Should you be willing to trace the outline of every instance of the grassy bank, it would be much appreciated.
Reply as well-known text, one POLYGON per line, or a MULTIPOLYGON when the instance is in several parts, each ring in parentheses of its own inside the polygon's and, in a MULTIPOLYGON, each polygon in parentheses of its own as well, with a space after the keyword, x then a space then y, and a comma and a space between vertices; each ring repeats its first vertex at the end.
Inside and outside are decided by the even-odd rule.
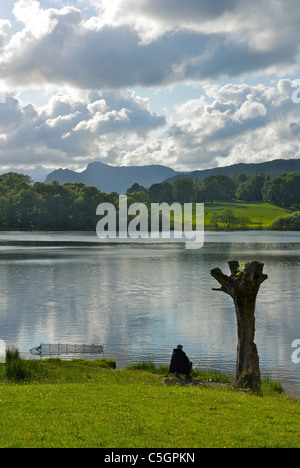
POLYGON ((202 381, 207 380, 210 384, 192 385, 167 385, 164 380, 166 369, 156 369, 151 365, 134 367, 122 370, 112 369, 110 362, 92 361, 74 361, 46 360, 29 364, 27 383, 7 379, 4 365, 0 365, 0 447, 68 447, 143 448, 250 447, 300 447, 300 400, 291 398, 277 391, 277 387, 266 381, 263 386, 263 397, 235 390, 231 385, 215 386, 210 382, 221 378, 214 374, 208 375, 197 373, 194 378, 202 381))

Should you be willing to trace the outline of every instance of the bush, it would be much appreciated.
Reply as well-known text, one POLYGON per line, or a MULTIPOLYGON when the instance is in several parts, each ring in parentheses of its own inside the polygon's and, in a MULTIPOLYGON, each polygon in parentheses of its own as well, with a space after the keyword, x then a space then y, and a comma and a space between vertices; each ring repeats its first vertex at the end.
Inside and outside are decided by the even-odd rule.
POLYGON ((297 212, 289 216, 283 217, 281 217, 274 221, 272 225, 271 224, 271 229, 276 230, 296 231, 300 231, 300 212, 297 212))

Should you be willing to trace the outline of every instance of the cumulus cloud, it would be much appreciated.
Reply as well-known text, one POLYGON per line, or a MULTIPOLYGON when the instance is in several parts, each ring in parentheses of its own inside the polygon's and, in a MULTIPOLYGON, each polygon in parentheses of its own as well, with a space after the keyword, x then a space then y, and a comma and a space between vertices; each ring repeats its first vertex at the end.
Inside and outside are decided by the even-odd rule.
POLYGON ((249 161, 299 157, 300 124, 297 105, 291 100, 296 91, 290 79, 280 79, 277 85, 217 84, 219 78, 230 80, 234 78, 261 73, 283 76, 299 67, 299 32, 300 12, 298 0, 213 0, 73 0, 67 4, 61 0, 19 0, 14 3, 11 20, 0 19, 0 163, 2 167, 20 167, 26 165, 60 166, 73 168, 85 166, 88 161, 98 159, 114 164, 137 164, 160 163, 184 170, 249 161), (165 117, 151 112, 149 101, 127 90, 136 86, 162 88, 183 83, 201 85, 199 96, 176 107, 176 118, 168 123, 165 117), (18 96, 26 89, 50 87, 57 90, 46 105, 24 102, 18 96), (8 90, 6 99, 1 98, 1 89, 8 90))
POLYGON ((300 126, 299 107, 291 100, 295 89, 291 80, 284 79, 272 86, 263 85, 231 84, 220 86, 207 84, 198 98, 186 102, 177 108, 177 121, 167 122, 165 117, 156 115, 149 110, 149 102, 129 91, 115 92, 94 92, 69 95, 55 94, 46 105, 38 107, 30 103, 24 104, 17 97, 9 96, 6 104, 0 104, 0 165, 7 167, 41 166, 78 168, 84 167, 92 160, 101 160, 114 165, 164 164, 179 170, 193 170, 201 168, 232 164, 239 162, 259 162, 280 158, 300 158, 300 126))
MULTIPOLYGON (((142 41, 150 42, 167 33, 182 30, 196 31, 212 37, 216 34, 224 35, 226 44, 235 44, 234 50, 240 44, 246 43, 253 54, 248 54, 250 59, 257 59, 260 63, 253 63, 254 67, 270 67, 270 62, 262 63, 268 54, 274 70, 282 69, 284 64, 288 66, 298 61, 299 43, 298 28, 300 17, 298 0, 276 0, 276 2, 269 0, 216 0, 212 1, 202 0, 141 0, 137 1, 131 0, 84 0, 95 7, 102 19, 103 24, 110 24, 116 26, 127 24, 137 31, 142 41), (258 60, 261 53, 262 62, 258 60), (283 60, 286 55, 286 62, 283 60)), ((231 53, 227 49, 227 53, 223 58, 227 62, 227 55, 231 53)), ((223 55, 219 54, 220 59, 223 55)))
POLYGON ((267 113, 267 110, 263 104, 259 102, 247 99, 235 114, 236 117, 238 121, 241 121, 251 119, 258 117, 265 117, 267 113))
POLYGON ((299 108, 292 100, 292 95, 295 89, 291 80, 285 79, 279 81, 277 85, 272 86, 260 85, 252 86, 244 84, 228 84, 224 86, 206 85, 204 94, 197 99, 190 100, 177 108, 179 118, 161 137, 149 144, 145 144, 138 148, 132 153, 127 155, 127 162, 131 163, 134 159, 142 159, 146 154, 150 154, 153 161, 162 159, 168 164, 179 170, 195 170, 200 168, 229 165, 241 162, 262 162, 267 160, 300 158, 300 125, 299 108))
POLYGON ((296 5, 296 0, 288 0, 287 2, 277 1, 275 7, 274 2, 267 0, 260 1, 256 0, 226 0, 215 0, 211 2, 204 0, 164 0, 141 0, 137 2, 133 0, 85 0, 85 2, 93 6, 102 19, 103 23, 115 25, 130 24, 138 30, 141 35, 145 34, 154 36, 172 30, 189 27, 206 32, 229 32, 249 28, 256 29, 258 24, 270 25, 275 21, 278 22, 278 13, 289 14, 289 9, 296 5))
POLYGON ((147 100, 134 95, 134 92, 124 91, 117 93, 93 93, 80 97, 72 95, 57 94, 50 99, 47 105, 38 107, 30 103, 24 104, 16 96, 8 95, 5 103, 0 104, 0 164, 5 167, 41 165, 82 167, 86 162, 96 159, 109 159, 109 162, 114 162, 111 156, 113 148, 119 148, 118 155, 123 147, 131 148, 143 143, 149 133, 165 125, 165 118, 150 112, 147 100))
POLYGON ((258 11, 258 0, 239 2, 235 0, 209 2, 202 0, 175 1, 143 0, 138 2, 131 0, 103 0, 98 3, 99 16, 84 17, 80 9, 73 7, 43 9, 37 1, 18 0, 14 9, 15 18, 24 23, 24 27, 3 47, 0 56, 0 70, 2 78, 15 87, 49 83, 60 85, 68 84, 85 89, 111 89, 138 85, 147 86, 163 86, 191 80, 196 81, 223 76, 235 76, 246 73, 255 73, 265 70, 282 71, 283 67, 291 67, 298 64, 299 54, 298 28, 300 11, 297 7, 293 16, 290 10, 297 5, 294 0, 277 0, 276 11, 269 1, 260 2, 258 11), (152 24, 159 28, 159 34, 152 31, 152 24))
POLYGON ((6 40, 6 39, 9 34, 11 30, 11 25, 10 21, 6 20, 0 19, 0 49, 4 47, 6 40))
POLYGON ((299 135, 298 131, 300 120, 298 107, 292 102, 292 94, 294 90, 292 81, 285 79, 278 82, 277 86, 256 85, 258 86, 230 84, 220 87, 206 85, 207 98, 214 99, 212 103, 203 108, 203 96, 200 101, 202 112, 198 109, 192 121, 190 116, 175 124, 171 130, 171 136, 180 148, 182 140, 188 158, 195 168, 199 165, 199 154, 203 155, 204 161, 210 165, 231 164, 238 162, 257 162, 281 158, 295 158, 300 156, 299 135), (187 125, 190 120, 193 126, 187 125))

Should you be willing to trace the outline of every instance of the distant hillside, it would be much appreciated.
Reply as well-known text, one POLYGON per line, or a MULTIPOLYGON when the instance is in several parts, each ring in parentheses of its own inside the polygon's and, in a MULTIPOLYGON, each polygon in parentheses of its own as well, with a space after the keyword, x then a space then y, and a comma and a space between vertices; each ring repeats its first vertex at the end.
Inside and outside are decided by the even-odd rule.
POLYGON ((237 174, 243 173, 247 175, 254 175, 257 173, 263 173, 271 178, 274 178, 285 172, 295 172, 300 173, 300 159, 294 159, 286 160, 280 159, 267 162, 245 164, 247 163, 241 163, 229 166, 215 168, 204 170, 198 170, 188 173, 174 175, 165 181, 172 183, 180 179, 187 178, 191 178, 194 180, 198 179, 200 181, 212 175, 226 175, 231 177, 237 174))
POLYGON ((280 159, 267 162, 259 163, 241 163, 228 166, 190 172, 178 172, 168 167, 160 165, 138 166, 129 166, 117 167, 98 162, 90 163, 84 171, 80 173, 67 169, 59 169, 54 171, 47 176, 45 183, 51 183, 55 180, 62 184, 69 182, 74 183, 83 183, 89 186, 94 186, 106 193, 115 192, 122 194, 135 183, 137 183, 149 189, 152 184, 166 181, 172 183, 179 179, 188 178, 201 181, 209 176, 218 174, 227 175, 231 177, 236 174, 243 173, 247 175, 253 175, 257 173, 262 173, 273 178, 285 172, 295 172, 300 173, 300 159, 294 159, 286 160, 280 159))
POLYGON ((162 182, 168 178, 175 176, 179 173, 170 168, 160 165, 117 167, 112 166, 99 162, 94 162, 89 164, 85 170, 80 173, 67 169, 59 169, 54 171, 47 176, 45 183, 51 183, 55 180, 61 184, 69 182, 74 183, 83 183, 88 186, 94 186, 106 193, 116 192, 122 194, 135 183, 137 183, 147 188, 153 184, 162 182))

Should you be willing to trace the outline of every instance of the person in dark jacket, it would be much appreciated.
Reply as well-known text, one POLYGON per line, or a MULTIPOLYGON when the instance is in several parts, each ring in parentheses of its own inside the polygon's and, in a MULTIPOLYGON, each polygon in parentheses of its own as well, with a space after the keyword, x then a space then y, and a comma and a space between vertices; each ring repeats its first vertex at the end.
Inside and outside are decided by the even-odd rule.
POLYGON ((192 370, 192 362, 189 361, 189 359, 186 354, 183 350, 183 346, 178 344, 176 349, 173 349, 173 351, 169 368, 169 373, 174 373, 178 376, 180 374, 184 374, 188 380, 189 378, 190 380, 190 374, 192 370))

